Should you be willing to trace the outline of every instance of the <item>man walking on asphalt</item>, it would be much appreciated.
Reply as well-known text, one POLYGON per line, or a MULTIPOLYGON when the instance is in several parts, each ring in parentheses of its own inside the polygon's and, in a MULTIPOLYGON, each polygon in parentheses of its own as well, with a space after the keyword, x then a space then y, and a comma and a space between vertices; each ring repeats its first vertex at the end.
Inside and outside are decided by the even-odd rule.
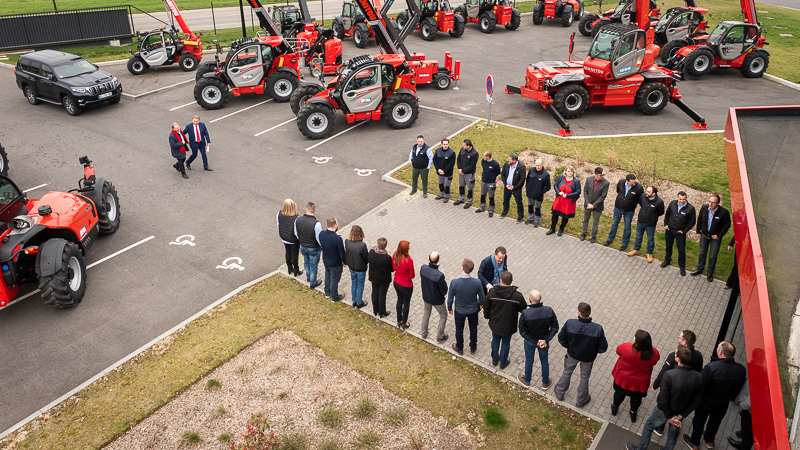
POLYGON ((484 294, 486 294, 492 287, 500 282, 501 273, 508 271, 507 253, 505 247, 500 246, 495 249, 494 254, 483 259, 479 267, 478 277, 483 287, 484 294))
POLYGON ((634 250, 626 254, 629 256, 635 256, 639 254, 642 245, 642 241, 645 231, 647 234, 647 259, 648 263, 652 263, 654 259, 653 254, 655 242, 655 231, 659 216, 664 215, 664 205, 663 201, 657 194, 657 188, 654 186, 649 186, 640 198, 640 208, 637 220, 637 228, 634 246, 634 250))
POLYGON ((541 207, 544 194, 548 192, 551 188, 550 174, 543 168, 543 159, 537 159, 534 164, 534 167, 529 170, 526 179, 526 194, 528 198, 528 217, 525 223, 528 224, 533 223, 534 227, 538 227, 542 217, 541 212, 541 207))
POLYGON ((413 195, 417 192, 417 181, 421 175, 422 181, 423 198, 427 198, 428 178, 429 170, 433 162, 433 153, 429 146, 425 143, 423 135, 417 136, 417 143, 413 145, 409 156, 409 160, 412 164, 412 188, 410 194, 413 195))
POLYGON ((463 355, 463 347, 464 341, 463 334, 465 321, 468 321, 470 334, 470 354, 474 354, 477 348, 478 314, 485 300, 484 292, 480 281, 469 275, 474 268, 474 263, 466 258, 462 263, 462 275, 451 282, 447 300, 447 307, 449 314, 453 316, 453 304, 455 300, 455 324, 456 342, 452 344, 452 348, 460 355, 463 355))
POLYGON ((734 361, 735 346, 727 341, 723 341, 718 344, 716 351, 717 359, 713 359, 703 369, 701 375, 702 379, 703 391, 700 403, 696 410, 692 423, 692 435, 684 434, 682 439, 693 450, 699 450, 701 434, 708 448, 713 450, 716 433, 727 411, 729 402, 733 401, 742 389, 747 377, 746 370, 744 366, 734 361))
POLYGON ((542 390, 547 390, 551 385, 549 374, 549 361, 548 354, 550 342, 557 333, 559 325, 556 315, 551 307, 542 305, 542 294, 537 290, 532 290, 529 295, 530 306, 522 312, 519 321, 519 331, 524 340, 525 359, 524 374, 518 375, 518 379, 524 386, 530 386, 532 375, 532 369, 536 351, 538 351, 542 373, 542 390))
POLYGON ((318 267, 321 251, 319 240, 319 236, 322 230, 321 225, 314 216, 316 209, 314 202, 309 202, 306 207, 305 214, 297 218, 294 225, 294 232, 300 244, 300 252, 303 256, 305 272, 311 289, 314 289, 323 282, 317 280, 318 267))
POLYGON ((591 401, 591 397, 589 393, 589 380, 593 364, 598 354, 606 352, 608 348, 608 344, 602 326, 591 321, 591 308, 589 304, 582 302, 578 304, 578 319, 568 319, 558 335, 558 342, 568 350, 564 360, 564 371, 555 388, 556 398, 560 401, 564 401, 564 396, 570 385, 571 377, 576 367, 580 363, 580 380, 578 388, 576 406, 581 408, 591 401))
POLYGON ((191 163, 196 159, 198 151, 201 153, 204 170, 208 171, 212 171, 208 164, 207 156, 207 152, 210 151, 210 137, 204 123, 200 122, 199 115, 193 116, 191 124, 186 125, 184 132, 189 137, 189 144, 192 151, 192 154, 186 162, 186 168, 191 170, 191 163))
POLYGON ((429 264, 422 266, 420 270, 420 282, 424 307, 421 325, 421 335, 424 340, 428 337, 428 326, 432 308, 435 308, 439 315, 439 321, 437 330, 436 341, 440 343, 448 340, 448 335, 444 333, 447 319, 447 311, 445 305, 445 297, 448 291, 448 287, 443 274, 439 269, 439 263, 440 255, 436 252, 432 252, 429 256, 429 264))
POLYGON ((492 159, 492 153, 489 151, 485 151, 481 163, 482 168, 481 191, 481 198, 480 208, 474 212, 479 213, 486 211, 487 196, 489 203, 489 207, 488 214, 490 218, 493 217, 495 208, 495 194, 497 179, 501 172, 500 166, 498 162, 492 159))
POLYGON ((451 186, 456 158, 455 152, 449 146, 449 139, 444 138, 441 142, 441 147, 436 150, 433 159, 433 164, 438 176, 439 194, 435 199, 438 200, 444 199, 442 203, 447 203, 450 199, 451 186))
POLYGON ((512 273, 507 271, 502 273, 499 284, 490 289, 485 299, 484 318, 488 320, 489 327, 492 332, 491 356, 493 366, 500 364, 500 370, 505 368, 509 365, 510 339, 517 331, 519 314, 526 309, 526 304, 523 294, 518 291, 516 286, 512 286, 513 278, 512 273))
POLYGON ((660 267, 664 268, 670 265, 673 251, 673 241, 676 245, 678 250, 678 263, 681 276, 685 276, 686 256, 685 252, 686 234, 694 228, 696 221, 696 212, 694 206, 687 201, 687 193, 681 190, 677 195, 677 199, 672 201, 667 208, 664 218, 665 238, 665 257, 660 267))
POLYGON ((508 155, 508 159, 501 170, 501 177, 504 184, 504 191, 503 210, 501 214, 501 218, 505 218, 509 211, 511 197, 513 196, 517 204, 517 211, 518 213, 517 222, 521 224, 524 220, 524 209, 522 201, 522 191, 526 178, 526 169, 524 164, 518 161, 518 156, 514 152, 508 155))
POLYGON ((731 218, 729 213, 725 208, 720 205, 721 197, 714 193, 709 199, 708 204, 701 207, 697 222, 697 227, 696 232, 700 236, 698 262, 696 269, 690 274, 694 276, 702 274, 706 263, 706 257, 708 254, 708 263, 707 278, 709 282, 713 281, 713 276, 717 258, 721 244, 721 240, 731 227, 731 218))
POLYGON ((465 195, 466 190, 466 203, 463 209, 468 209, 472 206, 475 180, 475 173, 477 166, 479 157, 478 152, 473 148, 471 139, 465 139, 457 157, 457 167, 459 175, 459 196, 458 200, 454 202, 455 206, 464 203, 465 195))
POLYGON ((617 196, 615 202, 613 221, 607 240, 602 244, 609 247, 615 239, 620 220, 624 219, 624 228, 622 240, 622 244, 619 248, 620 251, 626 251, 629 243, 631 231, 631 223, 637 206, 644 190, 634 174, 628 174, 625 179, 621 179, 617 184, 617 196))
POLYGON ((601 167, 597 167, 594 171, 595 175, 587 178, 584 189, 584 217, 582 227, 581 241, 585 240, 587 233, 590 216, 592 220, 591 243, 595 243, 599 224, 600 218, 604 209, 604 202, 608 193, 610 183, 605 178, 605 170, 601 167))
POLYGON ((692 369, 689 365, 692 359, 692 351, 680 344, 673 354, 676 355, 677 367, 665 373, 657 401, 657 405, 652 411, 644 426, 640 445, 637 447, 630 443, 626 444, 626 450, 647 450, 653 432, 658 429, 663 429, 666 423, 670 423, 667 440, 663 450, 670 450, 674 449, 682 422, 699 404, 702 391, 702 378, 700 374, 692 369))
POLYGON ((343 300, 346 296, 345 294, 339 295, 338 290, 338 286, 345 263, 345 248, 341 237, 337 234, 338 228, 338 223, 335 217, 331 217, 327 219, 327 230, 321 232, 319 236, 319 241, 322 251, 323 263, 325 267, 325 280, 324 291, 326 298, 331 298, 331 302, 337 302, 343 300))

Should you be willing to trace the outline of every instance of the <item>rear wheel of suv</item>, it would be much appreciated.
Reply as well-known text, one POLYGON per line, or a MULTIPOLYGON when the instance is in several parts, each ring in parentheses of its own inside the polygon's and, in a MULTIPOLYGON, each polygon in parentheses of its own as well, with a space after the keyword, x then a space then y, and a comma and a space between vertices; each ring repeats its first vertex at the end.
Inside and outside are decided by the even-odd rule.
POLYGON ((139 75, 144 74, 149 66, 142 58, 138 56, 134 56, 134 57, 128 60, 127 67, 130 73, 134 75, 139 75))
POLYGON ((111 234, 117 231, 120 224, 120 219, 119 200, 117 192, 115 188, 111 182, 105 181, 102 187, 102 203, 97 206, 99 210, 98 217, 99 234, 104 235, 111 234))
POLYGON ((86 269, 82 252, 76 243, 68 242, 63 249, 59 271, 50 276, 42 277, 39 283, 39 289, 45 304, 59 308, 75 306, 80 303, 84 295, 86 286, 86 269))
POLYGON ((37 98, 36 93, 32 87, 28 85, 25 85, 24 90, 24 94, 27 100, 33 105, 38 105, 41 101, 37 98))
POLYGON ((194 97, 198 104, 205 109, 213 110, 222 108, 227 101, 229 93, 228 88, 222 81, 214 78, 204 78, 197 82, 194 91, 194 97))
POLYGON ((78 105, 77 100, 73 97, 69 95, 65 95, 62 99, 62 105, 69 115, 74 116, 78 116, 83 112, 82 108, 78 105))

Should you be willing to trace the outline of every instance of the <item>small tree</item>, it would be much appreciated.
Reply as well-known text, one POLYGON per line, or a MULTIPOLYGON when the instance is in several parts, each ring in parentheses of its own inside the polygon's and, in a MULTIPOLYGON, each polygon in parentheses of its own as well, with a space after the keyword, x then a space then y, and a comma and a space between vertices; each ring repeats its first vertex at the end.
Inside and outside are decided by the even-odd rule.
POLYGON ((244 441, 241 445, 234 442, 231 443, 230 450, 261 450, 278 449, 280 445, 279 437, 270 431, 270 423, 265 417, 258 415, 253 415, 247 425, 246 430, 243 436, 244 441))

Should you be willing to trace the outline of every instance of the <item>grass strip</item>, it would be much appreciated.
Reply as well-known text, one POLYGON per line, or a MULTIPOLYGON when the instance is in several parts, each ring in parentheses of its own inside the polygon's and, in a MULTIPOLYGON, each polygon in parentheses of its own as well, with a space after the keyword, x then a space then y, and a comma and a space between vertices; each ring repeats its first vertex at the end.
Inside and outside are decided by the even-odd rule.
POLYGON ((395 394, 412 400, 416 405, 448 420, 451 427, 463 423, 490 449, 522 448, 539 449, 586 449, 599 428, 599 424, 568 409, 560 407, 520 386, 440 350, 352 308, 332 303, 316 292, 286 277, 276 276, 244 291, 211 312, 188 325, 173 336, 169 344, 159 344, 85 389, 24 428, 25 436, 18 445, 11 447, 9 442, 19 431, 0 444, 1 448, 100 448, 143 419, 249 345, 278 328, 291 330, 332 357, 378 381, 395 394), (501 413, 509 425, 498 429, 495 422, 486 425, 483 413, 491 408, 501 413))
MULTIPOLYGON (((636 173, 639 178, 645 176, 682 183, 696 189, 720 193, 723 197, 723 204, 730 212, 730 199, 722 134, 717 133, 566 140, 497 124, 487 127, 485 122, 480 122, 451 138, 451 145, 457 153, 464 139, 470 138, 479 154, 490 149, 494 157, 502 166, 510 153, 519 153, 528 149, 619 168, 636 173)), ((724 250, 733 234, 732 228, 722 240, 723 247, 718 256, 715 273, 716 278, 726 280, 734 263, 734 253, 724 250)), ((582 202, 579 200, 575 218, 571 219, 565 229, 565 233, 575 236, 581 235, 583 215, 582 202)), ((686 268, 691 271, 696 265, 699 252, 698 242, 686 241, 686 268)), ((612 218, 602 215, 597 236, 598 243, 604 242, 612 225, 612 218)), ((654 257, 658 260, 663 260, 665 242, 663 233, 656 233, 654 257)), ((410 165, 406 165, 391 176, 410 185, 412 169, 410 165)), ((546 200, 542 207, 542 226, 550 226, 552 202, 546 200)), ((503 188, 499 185, 494 195, 497 213, 502 212, 503 188)), ((438 192, 438 180, 435 171, 430 170, 428 184, 431 192, 438 192)), ((481 168, 479 163, 476 175, 475 200, 479 199, 481 168)), ((690 198, 698 212, 707 199, 690 198)), ((633 250, 636 218, 634 217, 630 244, 628 250, 633 250)), ((458 177, 454 176, 450 192, 458 193, 458 177)), ((545 167, 551 174, 552 182, 556 180, 557 167, 545 167)), ((516 218, 516 205, 513 201, 508 216, 516 218)), ((672 265, 677 267, 677 250, 673 249, 672 265)), ((614 244, 621 245, 621 224, 614 244)), ((583 186, 587 175, 580 172, 579 177, 583 186)), ((615 187, 611 185, 609 196, 615 196, 615 187)), ((664 198, 666 206, 674 199, 664 198)), ((645 254, 646 236, 641 251, 645 254)), ((527 203, 524 210, 527 214, 527 203)))

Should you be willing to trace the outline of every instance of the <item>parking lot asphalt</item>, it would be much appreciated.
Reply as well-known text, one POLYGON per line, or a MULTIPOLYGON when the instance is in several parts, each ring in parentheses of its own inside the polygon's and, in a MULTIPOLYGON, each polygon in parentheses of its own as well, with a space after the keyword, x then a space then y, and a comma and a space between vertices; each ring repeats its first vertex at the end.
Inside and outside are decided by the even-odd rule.
MULTIPOLYGON (((10 175, 22 189, 48 184, 30 193, 34 199, 48 189, 63 190, 74 187, 82 174, 77 157, 87 154, 95 162, 97 173, 113 182, 119 191, 122 223, 117 234, 100 239, 87 257, 87 265, 139 242, 136 246, 88 270, 88 288, 83 303, 74 309, 52 310, 36 294, 0 311, 0 399, 7 414, 0 416, 0 430, 5 430, 239 286, 277 268, 283 261, 282 246, 275 229, 275 215, 285 198, 291 197, 300 205, 315 201, 320 221, 334 214, 344 225, 394 195, 401 188, 380 181, 380 175, 403 163, 418 133, 435 143, 489 112, 483 87, 488 73, 496 80, 492 119, 553 134, 559 127, 537 103, 501 92, 505 84, 521 84, 526 66, 540 60, 560 60, 566 57, 569 31, 553 23, 534 27, 526 15, 518 32, 499 29, 492 36, 482 35, 472 23, 460 40, 441 34, 435 42, 424 42, 416 32, 406 41, 409 49, 442 61, 446 50, 462 61, 462 77, 457 90, 438 91, 432 86, 419 87, 421 105, 451 113, 422 109, 418 121, 409 130, 392 130, 383 121, 352 126, 340 114, 335 133, 345 132, 328 141, 311 141, 300 135, 288 105, 274 103, 265 96, 233 97, 223 109, 207 112, 193 102, 194 74, 180 71, 177 67, 153 70, 140 77, 129 75, 123 63, 102 67, 119 77, 127 94, 118 105, 91 108, 78 117, 69 117, 60 107, 47 104, 31 106, 13 82, 13 71, 0 67, 0 110, 4 119, 0 139, 10 155, 10 175), (211 133, 210 172, 204 172, 198 160, 186 181, 172 169, 167 139, 171 122, 189 123, 193 114, 199 114, 211 133), (193 235, 193 245, 171 245, 179 236, 193 235)), ((710 129, 722 129, 729 106, 797 103, 800 93, 765 79, 747 80, 731 69, 716 70, 704 79, 683 82, 679 85, 686 102, 707 118, 710 129)), ((576 135, 602 135, 626 133, 691 131, 691 120, 672 105, 657 116, 645 117, 632 107, 592 108, 583 117, 569 121, 576 135)), ((590 39, 576 36, 576 54, 585 55, 590 39)), ((362 54, 348 39, 344 45, 346 57, 362 54)), ((378 53, 374 43, 364 51, 378 53)))

